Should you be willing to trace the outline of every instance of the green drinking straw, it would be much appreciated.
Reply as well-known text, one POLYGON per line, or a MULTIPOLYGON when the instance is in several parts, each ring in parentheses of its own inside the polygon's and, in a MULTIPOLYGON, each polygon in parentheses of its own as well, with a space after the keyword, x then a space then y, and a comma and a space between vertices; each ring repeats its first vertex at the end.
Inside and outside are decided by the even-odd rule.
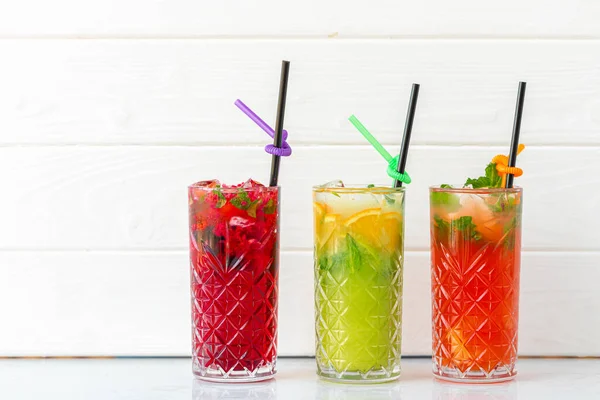
POLYGON ((393 158, 390 154, 377 140, 364 126, 354 115, 349 117, 349 120, 357 129, 369 142, 385 160, 389 163, 393 158))
POLYGON ((367 140, 386 161, 388 164, 387 174, 391 177, 406 184, 411 184, 411 179, 407 172, 401 173, 396 171, 397 166, 398 164, 399 156, 393 157, 391 155, 353 114, 349 118, 349 120, 355 127, 367 140))

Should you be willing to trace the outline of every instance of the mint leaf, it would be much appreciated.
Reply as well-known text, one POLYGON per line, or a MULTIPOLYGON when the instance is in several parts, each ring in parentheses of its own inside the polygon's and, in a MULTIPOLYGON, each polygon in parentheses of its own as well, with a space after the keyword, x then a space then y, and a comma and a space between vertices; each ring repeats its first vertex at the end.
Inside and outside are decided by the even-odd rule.
POLYGON ((334 253, 331 257, 329 254, 325 253, 318 256, 316 261, 318 266, 321 271, 328 271, 332 269, 333 269, 335 263, 333 259, 335 255, 334 253))
POLYGON ((443 184, 439 186, 441 187, 439 188, 453 188, 453 186, 448 184, 443 184))
POLYGON ((263 200, 259 198, 250 204, 247 210, 248 215, 254 218, 256 218, 256 215, 257 209, 259 205, 262 201, 263 200))
POLYGON ((472 221, 472 216, 463 216, 456 220, 452 220, 451 225, 450 223, 452 229, 456 229, 458 232, 462 232, 465 236, 469 235, 468 236, 476 240, 481 239, 481 234, 476 231, 476 225, 472 221))
POLYGON ((485 174, 489 181, 489 187, 496 188, 502 187, 501 186, 502 178, 498 174, 497 170, 496 165, 495 163, 490 163, 486 166, 485 173, 485 174))
POLYGON ((364 265, 373 265, 373 260, 375 257, 376 252, 369 246, 360 242, 353 238, 350 234, 346 234, 345 238, 347 250, 348 251, 347 258, 347 263, 352 271, 357 271, 361 269, 364 265))
POLYGON ((471 178, 467 179, 464 186, 468 186, 471 185, 473 189, 484 188, 497 188, 501 187, 502 178, 498 174, 495 163, 489 163, 485 169, 485 176, 481 176, 475 179, 471 178))
POLYGON ((276 211, 276 207, 275 202, 271 199, 269 199, 263 210, 265 214, 269 215, 270 214, 274 214, 276 211))
POLYGON ((226 197, 222 193, 220 185, 219 186, 218 184, 214 190, 217 196, 217 202, 215 206, 217 208, 221 208, 225 205, 227 201, 226 197))
POLYGON ((485 187, 489 187, 490 184, 490 180, 486 177, 481 176, 483 177, 475 178, 477 179, 468 178, 464 186, 468 186, 471 185, 473 189, 476 189, 485 187))
POLYGON ((249 196, 243 188, 239 188, 236 196, 230 200, 231 204, 235 206, 235 207, 239 209, 244 210, 248 209, 250 207, 251 203, 249 196))
POLYGON ((510 223, 506 224, 503 228, 504 238, 505 236, 504 245, 505 249, 512 251, 514 248, 516 241, 516 229, 518 225, 519 220, 516 216, 511 219, 510 223))
POLYGON ((475 227, 475 225, 472 221, 472 217, 470 216, 462 216, 458 219, 454 220, 452 220, 451 225, 454 229, 455 228, 460 231, 464 231, 475 227))
POLYGON ((434 219, 435 225, 436 225, 441 236, 447 236, 449 231, 450 227, 449 223, 437 215, 434 215, 434 219))
POLYGON ((339 193, 332 191, 331 192, 332 194, 337 197, 341 197, 339 193))
POLYGON ((238 197, 243 201, 245 201, 250 202, 250 198, 248 194, 243 188, 239 188, 238 191, 238 193, 236 197, 238 197))
POLYGON ((371 184, 367 185, 367 188, 373 188, 376 186, 374 184, 371 184))
POLYGON ((515 196, 503 194, 499 194, 496 203, 488 204, 488 206, 492 212, 497 213, 512 212, 518 205, 517 201, 515 196))
POLYGON ((338 251, 333 253, 325 252, 318 255, 316 263, 321 271, 327 271, 341 273, 343 274, 345 270, 347 253, 338 251))
POLYGON ((390 195, 386 194, 384 194, 384 197, 386 201, 389 205, 391 205, 395 204, 396 200, 390 195))
POLYGON ((473 222, 471 216, 463 216, 457 219, 453 220, 449 223, 437 215, 434 215, 434 221, 437 227, 440 236, 447 237, 453 234, 453 232, 457 232, 467 240, 469 239, 480 240, 482 237, 480 233, 476 230, 476 226, 473 222))

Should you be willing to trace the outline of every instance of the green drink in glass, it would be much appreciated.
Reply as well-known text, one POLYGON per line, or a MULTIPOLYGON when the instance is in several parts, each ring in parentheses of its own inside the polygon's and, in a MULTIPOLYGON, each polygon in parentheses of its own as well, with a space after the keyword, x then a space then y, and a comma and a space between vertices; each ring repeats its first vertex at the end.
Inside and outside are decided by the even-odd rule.
POLYGON ((345 187, 328 184, 313 188, 315 251, 316 358, 319 375, 324 378, 339 381, 381 382, 396 379, 400 374, 403 244, 404 224, 404 188, 392 188, 372 185, 345 187))

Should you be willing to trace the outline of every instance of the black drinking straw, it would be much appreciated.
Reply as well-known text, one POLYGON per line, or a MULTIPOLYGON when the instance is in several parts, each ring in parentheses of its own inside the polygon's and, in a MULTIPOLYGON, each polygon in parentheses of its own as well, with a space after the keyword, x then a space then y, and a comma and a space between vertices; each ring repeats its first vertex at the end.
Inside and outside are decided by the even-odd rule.
MULTIPOLYGON (((508 163, 508 167, 515 167, 519 143, 520 132, 523 109, 525 93, 526 91, 526 82, 519 82, 518 93, 512 136, 510 149, 508 163)), ((507 174, 506 181, 506 188, 513 188, 514 174, 507 174)))
MULTIPOLYGON (((290 62, 283 59, 282 63, 279 92, 277 112, 275 127, 274 141, 273 145, 278 148, 281 148, 282 144, 282 134, 284 122, 284 118, 286 101, 289 72, 290 62)), ((281 156, 272 155, 271 171, 270 176, 270 186, 272 187, 277 186, 278 180, 280 161, 281 156)))
MULTIPOLYGON (((406 119, 403 137, 399 157, 397 168, 397 172, 404 173, 406 165, 413 123, 416 109, 420 85, 415 83, 412 86, 411 96, 409 102, 408 111, 406 119)), ((402 182, 394 179, 394 188, 402 187, 402 182)))

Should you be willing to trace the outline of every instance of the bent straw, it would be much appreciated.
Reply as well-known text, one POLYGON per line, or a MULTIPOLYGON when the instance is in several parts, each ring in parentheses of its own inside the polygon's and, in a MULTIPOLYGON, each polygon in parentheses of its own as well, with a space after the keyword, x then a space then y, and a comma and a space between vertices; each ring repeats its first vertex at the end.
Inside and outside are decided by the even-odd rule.
MULTIPOLYGON (((526 86, 526 82, 520 82, 519 84, 516 108, 511 143, 508 161, 508 167, 515 167, 519 146, 520 132, 523 109, 526 86)), ((513 188, 514 176, 513 174, 506 174, 506 188, 513 188)))
MULTIPOLYGON (((275 130, 272 128, 254 112, 244 103, 239 99, 238 99, 233 103, 266 133, 273 139, 275 135, 275 130)), ((286 141, 288 133, 284 128, 283 133, 283 140, 286 141)))
POLYGON ((388 165, 387 170, 388 175, 395 180, 401 180, 407 184, 411 183, 411 178, 406 172, 400 173, 396 170, 398 163, 398 157, 392 157, 389 152, 385 149, 354 115, 350 115, 349 120, 355 127, 369 142, 386 161, 388 165))
MULTIPOLYGON (((282 63, 279 93, 277 113, 275 128, 274 142, 273 145, 278 148, 282 146, 284 117, 287 93, 287 89, 289 74, 290 62, 285 60, 282 63)), ((270 186, 272 187, 277 186, 279 171, 281 157, 273 153, 272 158, 270 178, 270 186)))
MULTIPOLYGON (((408 153, 412 130, 419 92, 420 86, 419 84, 413 83, 409 103, 402 142, 400 150, 397 168, 397 172, 403 174, 405 171, 407 161, 408 153)), ((402 182, 398 180, 394 180, 394 188, 402 187, 402 182)))
POLYGON ((391 155, 364 126, 357 118, 354 114, 349 117, 349 120, 355 127, 376 150, 389 164, 393 157, 391 155))

